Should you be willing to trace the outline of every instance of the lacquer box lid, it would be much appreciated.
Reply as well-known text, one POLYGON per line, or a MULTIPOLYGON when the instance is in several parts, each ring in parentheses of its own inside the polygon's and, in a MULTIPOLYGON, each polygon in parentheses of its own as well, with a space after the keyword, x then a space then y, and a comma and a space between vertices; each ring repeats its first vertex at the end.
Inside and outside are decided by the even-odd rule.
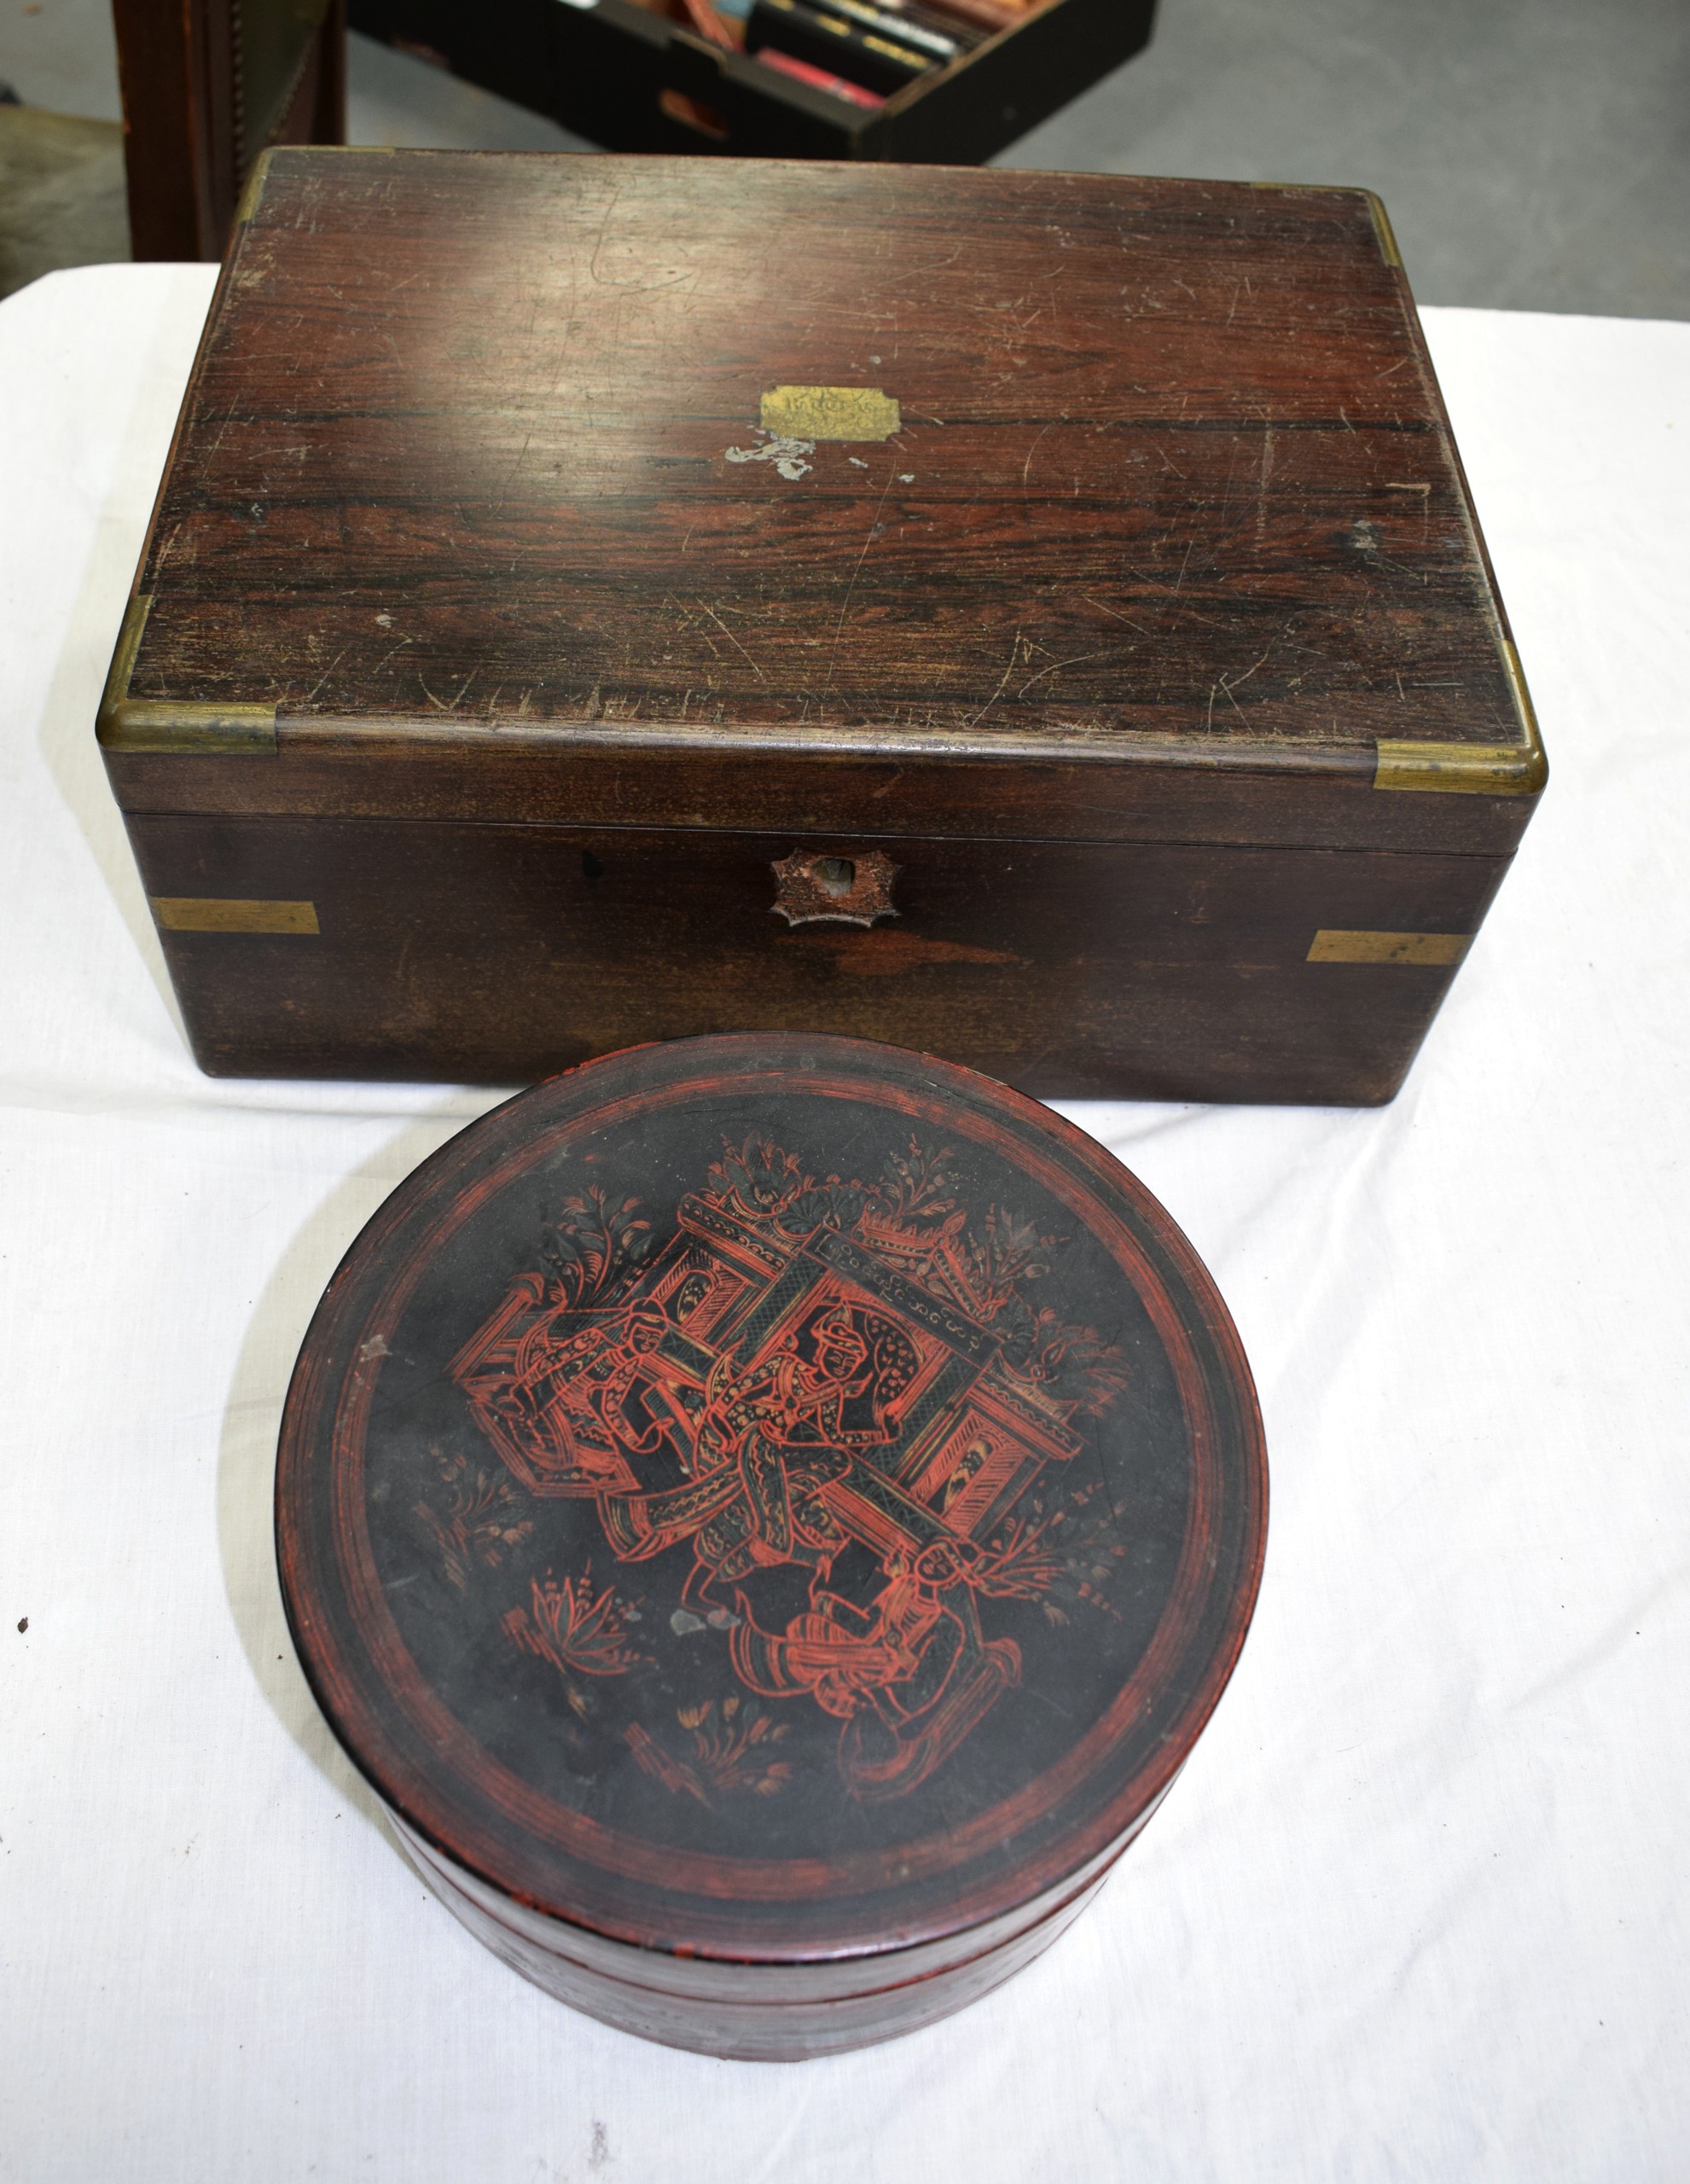
POLYGON ((510 1917, 555 1920, 566 1946, 633 1945, 683 1985, 717 1966, 787 1969, 967 1956, 1043 1916, 1104 1868, 1166 1789, 1217 1699, 1244 1640, 1264 1548, 1266 1465, 1251 1380, 1228 1312, 1190 1246, 1143 1187, 1095 1143, 1037 1104, 950 1064, 851 1040, 747 1036, 631 1049, 541 1084, 471 1127, 410 1176, 361 1236, 333 1281, 306 1338, 287 1405, 276 1492, 282 1583, 301 1661, 336 1734, 407 1833, 510 1917))

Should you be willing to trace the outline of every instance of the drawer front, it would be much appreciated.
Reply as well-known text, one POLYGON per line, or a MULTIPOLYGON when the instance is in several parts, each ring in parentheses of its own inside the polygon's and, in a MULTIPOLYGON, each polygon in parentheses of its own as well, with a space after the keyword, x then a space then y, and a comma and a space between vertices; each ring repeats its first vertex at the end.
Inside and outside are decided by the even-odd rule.
POLYGON ((347 821, 233 821, 134 815, 130 834, 200 1065, 214 1074, 357 1077, 519 1083, 629 1044, 729 1030, 820 1031, 886 1041, 971 1065, 1038 1095, 1370 1103, 1396 1091, 1507 867, 1502 858, 1201 846, 831 839, 688 831, 347 821))

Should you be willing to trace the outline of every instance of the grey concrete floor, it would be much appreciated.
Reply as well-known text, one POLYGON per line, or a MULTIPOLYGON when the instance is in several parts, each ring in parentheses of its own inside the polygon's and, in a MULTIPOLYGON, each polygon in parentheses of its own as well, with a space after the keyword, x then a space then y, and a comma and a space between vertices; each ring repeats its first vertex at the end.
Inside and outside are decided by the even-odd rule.
MULTIPOLYGON (((1368 184, 1389 206, 1418 295, 1426 302, 1690 319, 1690 0, 1164 0, 1152 47, 1002 155, 1005 166, 1368 184)), ((351 41, 351 135, 355 142, 518 149, 591 149, 543 119, 357 36, 351 41)), ((0 74, 28 105, 91 120, 119 118, 107 0, 0 0, 0 74)), ((0 148, 0 228, 23 194, 0 148)), ((27 263, 38 263, 45 188, 38 174, 27 263)), ((85 219, 75 240, 66 218, 67 248, 88 251, 103 229, 85 219)))
POLYGON ((121 128, 114 121, 61 115, 20 106, 0 105, 0 297, 12 293, 46 272, 68 265, 107 262, 130 254, 121 128))
POLYGON ((1240 179, 1361 183, 1377 189, 1387 205, 1415 291, 1423 302, 1629 316, 1690 317, 1690 3, 1680 0, 1163 0, 1157 34, 1147 51, 1009 149, 1000 164, 1240 179))

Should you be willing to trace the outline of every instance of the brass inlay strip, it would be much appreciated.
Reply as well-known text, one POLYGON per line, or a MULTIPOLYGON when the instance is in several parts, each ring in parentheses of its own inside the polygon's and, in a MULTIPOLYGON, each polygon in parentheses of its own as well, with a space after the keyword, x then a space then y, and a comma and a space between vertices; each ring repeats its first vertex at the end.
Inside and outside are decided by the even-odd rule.
POLYGON ((1289 195, 1319 196, 1336 195, 1356 195, 1367 200, 1381 253, 1386 264, 1403 270, 1403 260, 1390 219, 1380 198, 1372 190, 1351 185, 1296 184, 1269 180, 1254 180, 1246 186, 1289 195))
MULTIPOLYGON (((259 154, 249 171, 234 215, 234 224, 238 227, 248 221, 256 210, 267 177, 269 166, 276 147, 271 146, 259 154)), ((338 145, 290 146, 287 149, 308 149, 313 153, 354 151, 369 154, 392 154, 395 148, 390 145, 338 145)), ((327 0, 296 0, 294 12, 302 19, 319 26, 328 13, 327 0)))
POLYGON ((248 221, 255 211, 263 190, 272 153, 270 149, 264 149, 254 160, 241 194, 234 217, 234 225, 237 228, 248 221))
POLYGON ((167 930, 182 932, 315 936, 321 932, 313 901, 202 897, 154 897, 149 898, 157 924, 167 930))
POLYGON ((778 436, 822 440, 882 441, 902 428, 899 403, 879 390, 857 387, 781 385, 761 395, 759 424, 764 431, 778 436))
POLYGON ((275 705, 203 703, 132 700, 127 694, 154 596, 138 594, 131 599, 122 622, 97 717, 97 738, 103 747, 124 753, 277 755, 275 705))
POLYGON ((1447 967, 1461 962, 1473 937, 1466 934, 1404 932, 1360 930, 1321 929, 1315 936, 1305 959, 1315 963, 1391 964, 1447 967))
POLYGON ((102 744, 109 741, 108 727, 125 700, 131 674, 153 601, 152 595, 136 595, 129 600, 122 619, 97 715, 98 736, 102 744))
POLYGON ((1362 193, 1368 200, 1381 253, 1386 264, 1399 270, 1403 269, 1403 261, 1389 218, 1382 201, 1376 193, 1368 189, 1362 193))
POLYGON ((1380 739, 1377 744, 1373 787, 1377 789, 1488 794, 1524 793, 1530 786, 1523 777, 1523 755, 1513 746, 1478 746, 1449 743, 1380 739))
MULTIPOLYGON (((1382 790, 1436 792, 1500 796, 1530 795, 1540 792, 1548 779, 1548 763, 1527 703, 1527 736, 1519 745, 1480 745, 1379 739, 1377 744, 1373 787, 1382 790)), ((1524 698, 1524 683, 1519 683, 1519 694, 1524 698)))
MULTIPOLYGON (((1536 752, 1541 760, 1543 756, 1535 711, 1524 678, 1518 652, 1512 640, 1504 639, 1501 647, 1524 742, 1536 752)), ((1547 763, 1545 759, 1544 768, 1547 779, 1547 763)))
POLYGON ((1381 739, 1377 742, 1374 787, 1380 789, 1429 791, 1494 795, 1537 794, 1547 783, 1549 768, 1516 647, 1509 638, 1501 638, 1499 647, 1520 729, 1520 741, 1507 745, 1461 744, 1381 739))
POLYGON ((254 705, 218 705, 131 700, 108 709, 101 719, 101 741, 107 747, 127 753, 201 755, 277 755, 276 706, 254 705))

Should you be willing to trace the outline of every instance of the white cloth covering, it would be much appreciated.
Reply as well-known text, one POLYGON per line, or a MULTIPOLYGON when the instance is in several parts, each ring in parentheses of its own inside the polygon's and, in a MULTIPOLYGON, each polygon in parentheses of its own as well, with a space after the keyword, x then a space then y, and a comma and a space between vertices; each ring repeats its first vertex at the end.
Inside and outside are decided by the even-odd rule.
POLYGON ((798 2066, 731 2065, 654 2048, 581 2018, 526 1986, 463 1933, 404 1865, 320 1722, 287 1644, 269 1544, 272 1444, 295 1345, 336 1259, 391 1187, 492 1096, 455 1089, 206 1082, 187 1055, 90 723, 212 277, 208 269, 120 266, 54 275, 0 306, 0 1301, 7 1352, 0 1523, 0 2175, 24 2180, 390 2179, 399 2184, 1121 2180, 1674 2179, 1690 2174, 1685 1829, 1690 1657, 1685 1121, 1690 760, 1684 689, 1690 578, 1690 326, 1428 311, 1430 335, 1541 715, 1555 776, 1512 874, 1401 1098, 1378 1112, 1087 1105, 1068 1111, 1137 1169, 1188 1230, 1230 1301, 1261 1385, 1275 1494, 1265 1583, 1253 1632, 1227 1697, 1166 1806, 1073 1932, 999 1995, 932 2031, 845 2059, 798 2066))

